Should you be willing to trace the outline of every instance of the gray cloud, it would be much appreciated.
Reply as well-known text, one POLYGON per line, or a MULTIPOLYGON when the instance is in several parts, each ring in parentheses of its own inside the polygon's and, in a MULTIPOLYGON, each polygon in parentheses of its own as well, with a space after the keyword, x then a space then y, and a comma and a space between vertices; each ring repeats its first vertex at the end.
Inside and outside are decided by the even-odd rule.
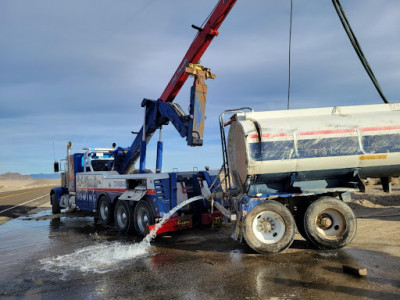
MULTIPOLYGON (((116 141, 121 146, 129 146, 134 138, 129 132, 141 126, 143 111, 139 104, 144 97, 155 99, 159 97, 190 44, 195 33, 190 24, 200 25, 217 1, 196 2, 183 0, 165 1, 105 1, 3 0, 0 4, 0 132, 2 139, 2 156, 9 158, 0 165, 0 172, 15 171, 23 173, 51 172, 54 140, 56 158, 64 157, 66 141, 72 140, 74 152, 85 146, 105 147, 116 141)), ((289 1, 239 0, 220 30, 220 34, 213 42, 201 62, 217 74, 217 78, 209 84, 205 144, 202 148, 189 148, 172 127, 165 129, 165 170, 176 167, 181 170, 204 166, 219 167, 221 162, 217 116, 225 109, 247 105, 259 110, 285 109, 287 101, 289 1)), ((381 101, 360 64, 329 1, 294 1, 294 18, 292 58, 292 108, 356 104, 373 104, 381 101)), ((398 0, 364 1, 341 1, 355 32, 389 100, 399 101, 400 54, 400 4, 398 0)), ((185 110, 188 106, 190 83, 186 83, 176 100, 185 110)), ((148 164, 152 168, 154 153, 150 150, 148 164)))

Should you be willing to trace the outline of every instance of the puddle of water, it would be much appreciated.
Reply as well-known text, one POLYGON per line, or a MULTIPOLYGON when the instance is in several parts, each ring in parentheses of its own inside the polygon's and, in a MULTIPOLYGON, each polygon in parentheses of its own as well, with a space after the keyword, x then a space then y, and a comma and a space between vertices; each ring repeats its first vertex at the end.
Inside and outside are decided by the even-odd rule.
POLYGON ((27 222, 20 219, 14 219, 0 226, 0 265, 5 269, 13 265, 21 263, 21 259, 28 257, 32 253, 47 248, 50 242, 48 221, 27 222))
POLYGON ((231 250, 229 254, 230 254, 230 258, 232 263, 240 263, 242 261, 243 257, 243 251, 238 249, 233 249, 235 250, 231 250))
POLYGON ((85 246, 92 240, 81 238, 91 233, 79 234, 82 229, 90 227, 92 232, 98 229, 92 225, 94 224, 93 218, 76 218, 72 219, 64 217, 57 219, 36 219, 44 216, 51 215, 51 211, 42 211, 35 214, 24 216, 8 221, 0 226, 0 264, 1 268, 0 277, 0 282, 4 280, 6 281, 24 271, 26 263, 30 264, 30 260, 35 257, 43 257, 43 253, 59 253, 68 249, 72 249, 78 243, 85 246))
POLYGON ((120 242, 114 242, 110 243, 103 243, 90 246, 79 249, 72 253, 44 259, 39 261, 43 265, 42 269, 48 271, 62 274, 62 280, 66 277, 70 271, 90 272, 99 273, 105 273, 117 269, 120 263, 124 261, 138 258, 148 254, 148 246, 142 243, 136 244, 124 244, 120 242))
POLYGON ((316 252, 315 256, 317 257, 326 258, 337 258, 339 256, 338 251, 339 250, 322 250, 324 251, 320 251, 316 252))
POLYGON ((202 199, 204 198, 201 196, 196 196, 183 202, 166 214, 156 226, 140 243, 130 244, 124 244, 119 242, 105 243, 93 245, 76 250, 72 253, 40 260, 40 262, 43 266, 42 269, 50 272, 61 273, 61 279, 65 279, 70 271, 90 272, 99 273, 104 273, 118 269, 122 261, 133 260, 147 255, 149 254, 150 242, 156 237, 156 233, 167 220, 176 212, 183 207, 192 202, 202 199))

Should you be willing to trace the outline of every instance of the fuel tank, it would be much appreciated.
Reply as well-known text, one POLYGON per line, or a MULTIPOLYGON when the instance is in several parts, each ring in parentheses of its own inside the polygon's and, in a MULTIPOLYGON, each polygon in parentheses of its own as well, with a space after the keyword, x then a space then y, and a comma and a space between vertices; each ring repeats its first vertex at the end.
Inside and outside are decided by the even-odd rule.
POLYGON ((400 176, 400 103, 389 104, 350 106, 274 111, 239 113, 234 116, 229 130, 227 147, 229 166, 233 181, 236 186, 242 186, 248 178, 254 175, 265 183, 279 181, 294 175, 297 181, 320 180, 354 174, 362 178, 400 176))

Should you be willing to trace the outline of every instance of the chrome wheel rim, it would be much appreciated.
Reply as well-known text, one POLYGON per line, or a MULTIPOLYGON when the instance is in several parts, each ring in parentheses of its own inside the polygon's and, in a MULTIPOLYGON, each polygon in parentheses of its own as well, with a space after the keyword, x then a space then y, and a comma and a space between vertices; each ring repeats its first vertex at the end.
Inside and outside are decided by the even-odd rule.
POLYGON ((121 228, 125 228, 127 224, 128 220, 128 218, 127 213, 124 207, 119 207, 117 211, 117 221, 118 223, 121 228))
POLYGON ((138 212, 137 217, 137 222, 138 228, 139 228, 141 232, 145 232, 145 229, 146 231, 148 225, 150 225, 149 222, 149 216, 147 211, 145 208, 141 207, 138 212))
POLYGON ((100 214, 102 219, 105 220, 108 218, 109 214, 109 208, 107 204, 103 201, 100 206, 100 214))
POLYGON ((272 244, 276 243, 280 241, 284 235, 286 228, 285 222, 280 215, 274 212, 270 211, 265 211, 256 215, 252 223, 252 229, 255 236, 260 242, 267 244, 272 244))

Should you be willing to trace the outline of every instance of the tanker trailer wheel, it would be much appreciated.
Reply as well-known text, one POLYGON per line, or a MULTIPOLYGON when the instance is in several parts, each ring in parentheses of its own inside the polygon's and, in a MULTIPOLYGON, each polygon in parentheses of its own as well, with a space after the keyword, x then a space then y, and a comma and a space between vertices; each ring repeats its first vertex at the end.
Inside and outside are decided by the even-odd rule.
POLYGON ((296 225, 298 233, 306 240, 308 241, 308 237, 306 233, 306 231, 304 225, 304 216, 305 212, 299 212, 301 213, 296 213, 298 214, 294 217, 295 219, 296 225))
POLYGON ((311 242, 321 249, 335 249, 343 247, 350 243, 355 236, 357 228, 357 222, 354 213, 350 207, 342 201, 331 197, 324 197, 312 203, 308 208, 304 217, 304 225, 307 236, 311 242))
POLYGON ((119 232, 124 233, 130 233, 134 232, 133 211, 132 207, 127 201, 119 200, 118 200, 115 206, 114 211, 114 216, 115 224, 119 232))
POLYGON ((143 236, 146 234, 147 230, 147 226, 152 225, 155 223, 155 218, 152 209, 146 200, 141 200, 136 206, 134 212, 134 223, 135 229, 137 233, 139 236, 143 236))
POLYGON ((113 215, 112 208, 111 204, 106 196, 101 196, 99 200, 98 207, 98 217, 102 223, 108 225, 112 223, 113 219, 113 215))
POLYGON ((260 253, 267 254, 276 253, 282 251, 290 246, 294 239, 296 225, 293 217, 289 210, 282 204, 276 201, 269 200, 253 208, 246 216, 244 222, 244 237, 248 245, 254 250, 260 253))
POLYGON ((51 198, 52 212, 54 214, 59 214, 61 211, 61 209, 58 202, 57 195, 54 193, 52 193, 50 197, 51 198))

